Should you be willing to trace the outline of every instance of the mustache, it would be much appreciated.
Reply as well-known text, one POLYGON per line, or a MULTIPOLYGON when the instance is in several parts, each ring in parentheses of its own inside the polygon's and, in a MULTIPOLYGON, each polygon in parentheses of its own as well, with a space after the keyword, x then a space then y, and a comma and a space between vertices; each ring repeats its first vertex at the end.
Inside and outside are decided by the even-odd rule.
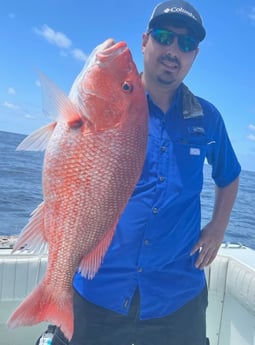
POLYGON ((161 61, 159 62, 165 62, 165 61, 173 63, 178 65, 179 68, 181 64, 180 63, 179 59, 176 57, 171 56, 168 52, 167 54, 160 56, 159 60, 161 61))

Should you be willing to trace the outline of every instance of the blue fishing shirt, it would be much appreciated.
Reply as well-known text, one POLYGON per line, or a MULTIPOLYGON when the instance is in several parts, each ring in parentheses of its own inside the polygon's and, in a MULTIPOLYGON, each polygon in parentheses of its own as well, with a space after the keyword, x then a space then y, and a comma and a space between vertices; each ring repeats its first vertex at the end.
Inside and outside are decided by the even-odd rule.
POLYGON ((164 114, 147 94, 149 109, 149 129, 147 153, 142 174, 117 226, 113 240, 95 277, 91 280, 84 278, 77 272, 74 277, 73 286, 77 292, 92 303, 122 314, 127 314, 134 292, 138 287, 140 294, 140 319, 158 318, 171 314, 198 295, 206 285, 204 271, 194 267, 198 254, 190 255, 191 249, 199 239, 201 228, 200 194, 203 186, 203 170, 205 158, 212 167, 212 177, 218 187, 225 187, 237 178, 241 169, 228 137, 222 117, 216 108, 205 100, 193 96, 183 83, 177 91, 170 109, 164 114))

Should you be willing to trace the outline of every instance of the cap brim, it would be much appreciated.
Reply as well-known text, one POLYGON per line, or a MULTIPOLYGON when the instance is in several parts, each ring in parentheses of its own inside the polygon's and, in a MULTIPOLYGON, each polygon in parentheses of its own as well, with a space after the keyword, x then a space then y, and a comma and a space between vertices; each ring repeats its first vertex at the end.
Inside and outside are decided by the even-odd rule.
POLYGON ((180 23, 189 28, 195 35, 198 40, 201 41, 205 38, 206 33, 204 27, 198 22, 192 18, 186 15, 182 15, 175 13, 166 13, 151 19, 149 23, 149 28, 153 28, 158 27, 164 25, 171 25, 171 23, 180 23))

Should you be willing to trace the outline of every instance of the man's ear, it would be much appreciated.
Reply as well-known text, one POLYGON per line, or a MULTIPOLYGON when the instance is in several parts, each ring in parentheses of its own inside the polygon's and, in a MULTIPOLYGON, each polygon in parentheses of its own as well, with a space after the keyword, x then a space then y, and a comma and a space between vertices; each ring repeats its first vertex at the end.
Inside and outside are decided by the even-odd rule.
POLYGON ((144 48, 145 48, 149 38, 149 34, 147 33, 143 33, 142 40, 142 52, 144 52, 144 48))

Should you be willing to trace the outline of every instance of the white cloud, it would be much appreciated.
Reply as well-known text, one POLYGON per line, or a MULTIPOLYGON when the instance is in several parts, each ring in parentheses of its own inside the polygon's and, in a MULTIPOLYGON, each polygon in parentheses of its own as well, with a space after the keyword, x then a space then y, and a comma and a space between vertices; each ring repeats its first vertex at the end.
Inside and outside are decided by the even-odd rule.
POLYGON ((15 89, 11 87, 9 87, 8 90, 8 94, 15 95, 16 93, 15 89))
POLYGON ((248 127, 250 130, 255 131, 255 125, 250 124, 248 127))
POLYGON ((249 18, 255 21, 255 5, 253 8, 252 6, 251 13, 247 16, 249 16, 249 18))
POLYGON ((248 140, 253 141, 255 141, 255 133, 254 135, 255 131, 255 125, 251 124, 248 125, 248 130, 252 132, 253 133, 248 134, 247 136, 248 140))
POLYGON ((250 133, 247 137, 249 140, 254 141, 255 141, 255 135, 251 134, 250 133))
POLYGON ((11 109, 18 109, 20 108, 16 105, 12 103, 7 102, 6 100, 3 104, 4 107, 11 109))
POLYGON ((87 59, 87 55, 80 49, 76 48, 72 48, 72 42, 64 33, 55 31, 47 25, 46 24, 39 28, 35 28, 34 31, 37 35, 41 36, 51 44, 55 45, 62 49, 60 52, 61 57, 62 56, 67 56, 69 53, 75 59, 83 62, 87 59))
POLYGON ((86 61, 87 57, 87 55, 80 49, 73 49, 71 52, 72 55, 75 59, 83 61, 86 61))
POLYGON ((40 29, 36 28, 35 29, 35 33, 41 36, 45 39, 50 43, 57 46, 62 48, 69 49, 72 45, 72 41, 63 33, 54 31, 53 29, 46 25, 43 25, 40 29))
POLYGON ((25 118, 30 119, 35 119, 36 117, 35 116, 30 114, 31 113, 26 113, 25 116, 25 118))

